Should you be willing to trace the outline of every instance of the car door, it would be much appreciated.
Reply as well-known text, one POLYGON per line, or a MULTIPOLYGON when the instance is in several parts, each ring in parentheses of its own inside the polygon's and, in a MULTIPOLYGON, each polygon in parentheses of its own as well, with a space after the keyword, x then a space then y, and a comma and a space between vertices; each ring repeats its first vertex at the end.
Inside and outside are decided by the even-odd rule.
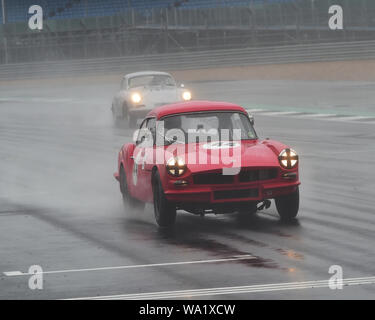
POLYGON ((136 199, 144 200, 145 187, 143 181, 141 169, 144 161, 145 151, 145 142, 147 134, 147 127, 146 127, 148 119, 144 119, 139 128, 135 145, 136 144, 133 154, 133 164, 131 170, 131 193, 136 199))
POLYGON ((142 200, 146 202, 151 202, 153 198, 151 181, 152 169, 154 165, 155 161, 155 148, 154 150, 156 131, 156 119, 153 117, 147 119, 146 128, 143 141, 140 159, 141 159, 141 163, 138 169, 138 176, 139 182, 142 186, 142 200))

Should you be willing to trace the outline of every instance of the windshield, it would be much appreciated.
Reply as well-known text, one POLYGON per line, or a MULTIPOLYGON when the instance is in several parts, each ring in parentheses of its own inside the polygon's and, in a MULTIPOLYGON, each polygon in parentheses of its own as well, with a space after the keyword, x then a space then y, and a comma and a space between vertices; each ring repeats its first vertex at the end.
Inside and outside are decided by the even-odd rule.
POLYGON ((145 76, 140 76, 134 77, 129 79, 129 88, 132 88, 144 86, 175 86, 175 82, 173 78, 171 76, 165 75, 143 75, 145 76))
POLYGON ((239 112, 204 112, 202 113, 193 113, 169 116, 162 119, 158 130, 161 134, 163 133, 159 130, 164 128, 164 143, 167 144, 178 142, 182 143, 195 142, 225 141, 240 140, 250 140, 257 139, 256 133, 247 115, 239 112))

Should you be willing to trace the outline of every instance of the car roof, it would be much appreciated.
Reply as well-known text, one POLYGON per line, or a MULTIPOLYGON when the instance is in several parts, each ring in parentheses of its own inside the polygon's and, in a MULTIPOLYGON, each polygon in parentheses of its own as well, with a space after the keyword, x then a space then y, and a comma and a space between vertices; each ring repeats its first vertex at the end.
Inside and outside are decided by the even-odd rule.
POLYGON ((165 116, 176 114, 185 113, 205 111, 238 111, 246 113, 245 109, 238 105, 230 103, 225 102, 211 101, 190 101, 188 102, 182 102, 171 104, 166 105, 158 107, 152 110, 148 113, 147 117, 155 117, 159 119, 165 116))
POLYGON ((130 78, 142 76, 155 75, 163 75, 172 76, 168 73, 159 71, 141 71, 143 72, 138 72, 130 73, 124 76, 124 78, 130 78))

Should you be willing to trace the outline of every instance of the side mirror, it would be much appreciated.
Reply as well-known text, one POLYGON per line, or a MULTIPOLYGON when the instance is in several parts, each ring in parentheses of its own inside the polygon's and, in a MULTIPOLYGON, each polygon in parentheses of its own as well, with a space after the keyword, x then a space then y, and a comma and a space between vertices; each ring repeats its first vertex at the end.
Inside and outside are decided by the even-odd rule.
POLYGON ((250 123, 254 126, 255 123, 254 118, 252 115, 250 117, 249 115, 250 121, 250 123))
POLYGON ((167 144, 169 145, 175 143, 177 141, 177 137, 175 136, 171 137, 166 137, 164 138, 167 144))
POLYGON ((248 116, 251 124, 254 126, 255 120, 254 122, 254 117, 248 110, 247 112, 248 116))
POLYGON ((145 135, 143 135, 139 138, 140 139, 136 141, 136 144, 137 146, 141 144, 145 141, 145 135))

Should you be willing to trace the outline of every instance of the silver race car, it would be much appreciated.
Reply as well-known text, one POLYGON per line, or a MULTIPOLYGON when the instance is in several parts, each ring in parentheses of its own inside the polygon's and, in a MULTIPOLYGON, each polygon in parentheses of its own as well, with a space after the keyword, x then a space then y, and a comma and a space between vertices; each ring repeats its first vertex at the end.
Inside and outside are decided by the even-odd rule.
POLYGON ((181 101, 188 101, 192 99, 192 95, 190 91, 186 89, 183 85, 177 86, 176 82, 172 76, 168 73, 162 72, 149 71, 147 72, 140 72, 128 74, 122 79, 120 91, 115 96, 112 103, 112 111, 115 122, 124 121, 131 128, 135 128, 137 124, 137 120, 143 118, 148 112, 156 107, 163 105, 181 101))

